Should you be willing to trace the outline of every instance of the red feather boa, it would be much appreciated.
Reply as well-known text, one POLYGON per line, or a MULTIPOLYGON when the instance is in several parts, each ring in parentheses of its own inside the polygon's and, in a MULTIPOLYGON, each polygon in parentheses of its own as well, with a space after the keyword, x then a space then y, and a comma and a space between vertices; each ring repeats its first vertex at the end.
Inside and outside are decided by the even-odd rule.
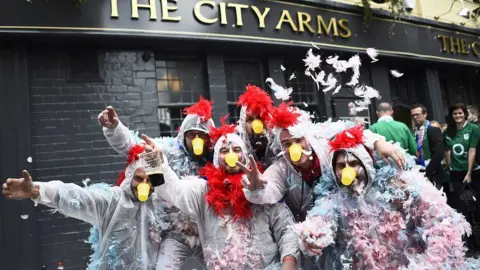
MULTIPOLYGON (((241 180, 243 173, 233 174, 235 175, 229 174, 223 169, 217 168, 216 169, 212 163, 209 163, 200 170, 200 175, 206 177, 209 188, 205 196, 205 200, 208 205, 211 206, 216 214, 223 217, 225 209, 231 209, 233 218, 251 219, 252 215, 251 204, 245 197, 242 187, 241 180), (229 185, 225 184, 229 182, 229 185)), ((262 171, 264 170, 259 165, 259 170, 262 171)))
MULTIPOLYGON (((139 145, 137 144, 130 149, 128 153, 127 163, 127 167, 136 160, 138 159, 138 155, 142 153, 144 151, 144 147, 143 145, 139 145)), ((116 185, 119 186, 120 186, 123 181, 124 181, 126 177, 125 173, 126 171, 126 167, 118 176, 116 185)))
POLYGON ((200 95, 200 100, 195 104, 189 107, 185 108, 184 109, 184 113, 185 115, 194 114, 199 116, 203 122, 205 122, 212 118, 212 107, 213 101, 210 101, 205 99, 201 96, 200 95))

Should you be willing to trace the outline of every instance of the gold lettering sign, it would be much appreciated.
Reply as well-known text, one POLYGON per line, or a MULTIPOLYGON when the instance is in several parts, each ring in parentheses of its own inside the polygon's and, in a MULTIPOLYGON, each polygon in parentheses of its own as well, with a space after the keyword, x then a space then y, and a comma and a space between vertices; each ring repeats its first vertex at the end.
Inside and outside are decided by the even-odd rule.
MULTIPOLYGON (((193 7, 193 15, 196 20, 202 24, 211 25, 219 23, 221 25, 231 24, 235 27, 245 27, 244 16, 253 14, 257 22, 256 26, 260 29, 271 27, 278 31, 291 31, 301 33, 307 32, 313 35, 325 35, 344 38, 350 38, 352 33, 348 25, 348 19, 338 19, 334 17, 325 18, 320 15, 312 15, 306 12, 296 12, 283 9, 277 18, 273 18, 276 23, 275 25, 266 25, 267 18, 272 16, 270 7, 260 7, 253 5, 241 4, 229 2, 219 2, 212 0, 201 0, 196 2, 193 7)), ((130 9, 132 19, 139 19, 140 16, 145 16, 149 15, 149 19, 154 21, 158 19, 157 12, 160 12, 162 21, 180 22, 182 16, 175 16, 171 14, 178 10, 177 2, 173 0, 130 0, 130 9), (157 7, 157 1, 160 2, 160 7, 157 7)), ((118 0, 110 0, 111 14, 111 18, 119 18, 118 0)), ((466 47, 459 40, 458 47, 461 48, 466 47)))
POLYGON ((462 38, 454 37, 443 35, 437 35, 437 39, 441 41, 441 51, 445 53, 453 54, 468 55, 472 53, 476 56, 480 56, 480 42, 476 41, 472 43, 468 43, 468 41, 462 38))

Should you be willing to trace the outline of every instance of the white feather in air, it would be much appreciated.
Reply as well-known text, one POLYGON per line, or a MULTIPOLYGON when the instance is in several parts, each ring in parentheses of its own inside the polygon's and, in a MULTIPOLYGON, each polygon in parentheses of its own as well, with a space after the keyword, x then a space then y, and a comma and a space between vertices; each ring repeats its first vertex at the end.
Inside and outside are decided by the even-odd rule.
POLYGON ((286 100, 285 101, 290 99, 290 96, 293 91, 293 90, 291 87, 286 89, 283 87, 275 83, 272 78, 268 78, 267 77, 266 82, 269 86, 274 92, 275 98, 282 100, 286 100))
POLYGON ((289 81, 295 78, 296 78, 295 72, 294 74, 293 72, 289 78, 289 81))
POLYGON ((392 76, 396 77, 397 78, 401 77, 405 74, 398 72, 400 71, 395 70, 391 70, 390 72, 392 76))
POLYGON ((282 71, 285 71, 286 69, 282 64, 280 67, 282 71))
POLYGON ((377 58, 379 54, 377 50, 373 48, 367 48, 366 52, 372 60, 371 64, 372 63, 374 63, 378 61, 379 60, 377 58))
POLYGON ((305 63, 306 69, 309 70, 315 70, 315 69, 320 67, 320 63, 322 62, 321 57, 318 55, 314 55, 312 49, 308 49, 310 50, 307 53, 307 57, 304 59, 303 60, 305 63))
POLYGON ((359 82, 360 75, 360 71, 361 61, 359 56, 357 55, 355 55, 348 60, 348 64, 353 71, 353 74, 351 78, 350 82, 347 83, 348 86, 354 86, 358 84, 359 82))
POLYGON ((338 85, 332 94, 333 95, 337 94, 338 92, 339 94, 340 89, 341 91, 342 85, 340 85, 342 84, 338 85))

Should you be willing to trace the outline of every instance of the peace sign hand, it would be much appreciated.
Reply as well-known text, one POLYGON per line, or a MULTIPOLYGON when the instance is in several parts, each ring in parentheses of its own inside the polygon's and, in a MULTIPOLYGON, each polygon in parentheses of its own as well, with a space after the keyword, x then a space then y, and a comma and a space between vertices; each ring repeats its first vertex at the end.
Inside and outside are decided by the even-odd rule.
POLYGON ((243 187, 248 189, 252 191, 254 191, 258 189, 263 189, 267 183, 263 176, 258 169, 257 165, 256 167, 256 162, 253 156, 249 154, 249 157, 251 169, 246 166, 243 164, 237 161, 236 165, 246 174, 242 177, 242 183, 243 187))

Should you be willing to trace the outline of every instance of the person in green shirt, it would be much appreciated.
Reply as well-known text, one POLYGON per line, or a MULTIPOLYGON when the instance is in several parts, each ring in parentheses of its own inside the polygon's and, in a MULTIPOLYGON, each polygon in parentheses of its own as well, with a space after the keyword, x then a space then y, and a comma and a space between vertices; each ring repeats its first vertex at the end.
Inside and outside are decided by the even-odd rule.
MULTIPOLYGON (((453 185, 453 191, 448 201, 451 207, 464 214, 469 222, 472 223, 472 213, 462 209, 462 203, 460 197, 466 182, 470 184, 470 188, 478 195, 480 195, 480 167, 476 162, 476 149, 480 136, 480 129, 477 125, 467 121, 468 111, 464 104, 459 103, 450 107, 449 112, 449 116, 448 127, 444 133, 445 153, 445 160, 447 165, 450 170, 450 179, 453 185)), ((475 220, 480 221, 479 217, 480 207, 479 200, 477 200, 476 207, 477 211, 473 213, 475 220)), ((469 238, 467 241, 470 249, 476 249, 474 240, 469 238)))
POLYGON ((387 102, 383 102, 378 105, 377 111, 378 121, 369 128, 373 132, 384 136, 386 141, 392 141, 399 144, 403 148, 411 155, 416 156, 417 152, 417 146, 413 135, 408 127, 404 123, 394 120, 392 116, 393 112, 392 105, 387 102))

